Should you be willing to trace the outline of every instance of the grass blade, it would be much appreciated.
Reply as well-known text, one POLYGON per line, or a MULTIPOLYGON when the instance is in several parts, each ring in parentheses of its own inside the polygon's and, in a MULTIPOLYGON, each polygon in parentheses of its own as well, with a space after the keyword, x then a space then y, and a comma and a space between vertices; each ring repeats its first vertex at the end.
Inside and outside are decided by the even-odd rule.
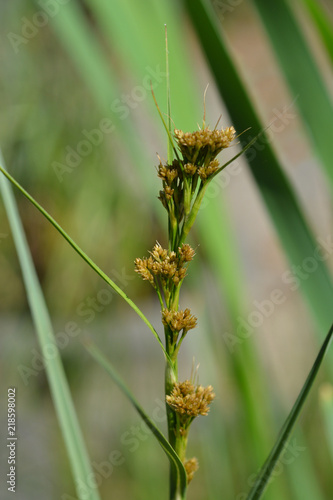
MULTIPOLYGON (((252 158, 248 157, 248 162, 279 236, 290 263, 299 264, 306 258, 313 255, 316 249, 316 243, 313 236, 301 211, 295 195, 271 146, 265 141, 265 147, 250 150, 252 158)), ((184 0, 215 78, 218 87, 235 125, 236 130, 244 130, 250 125, 255 135, 263 128, 252 102, 232 60, 222 36, 213 9, 205 0, 184 0)), ((318 261, 318 267, 311 280, 302 280, 300 287, 306 298, 310 310, 319 326, 319 331, 326 331, 331 322, 331 308, 333 297, 333 289, 331 279, 324 263, 318 261)))
POLYGON ((281 455, 287 443, 289 437, 298 418, 313 384, 331 342, 333 334, 333 323, 332 325, 314 363, 299 395, 281 430, 277 440, 271 452, 256 479, 255 483, 246 500, 258 500, 262 495, 273 470, 281 455))
POLYGON ((74 241, 55 220, 21 185, 5 170, 0 165, 0 170, 21 192, 44 216, 57 230, 72 247, 102 279, 122 297, 132 308, 150 329, 159 343, 164 353, 167 360, 171 363, 170 359, 158 334, 147 318, 131 299, 127 296, 123 290, 106 275, 74 241))
POLYGON ((106 370, 113 380, 129 400, 140 415, 143 420, 155 436, 170 461, 177 469, 182 493, 182 497, 185 497, 187 486, 187 478, 185 469, 181 460, 167 439, 141 407, 132 393, 112 366, 110 362, 97 347, 96 345, 90 342, 86 342, 86 348, 96 362, 106 370))
POLYGON ((311 55, 298 23, 286 1, 282 0, 271 5, 266 0, 253 0, 262 19, 265 28, 293 96, 297 96, 296 104, 303 119, 305 129, 309 134, 309 138, 326 171, 328 177, 333 185, 333 172, 332 168, 333 144, 326 132, 333 130, 333 104, 318 69, 317 65, 311 55), (281 25, 285 33, 289 36, 281 36, 281 25))
MULTIPOLYGON (((141 148, 140 143, 137 139, 137 133, 130 119, 122 119, 120 114, 114 111, 114 105, 122 94, 122 88, 118 84, 115 73, 110 67, 110 61, 104 47, 98 40, 87 19, 79 2, 73 0, 65 5, 60 6, 58 14, 50 18, 50 24, 53 28, 60 42, 71 58, 84 83, 90 90, 102 118, 110 118, 115 131, 123 139, 125 147, 131 157, 134 164, 140 166, 144 176, 144 181, 148 186, 152 184, 154 178, 147 167, 145 151, 141 148)), ((113 17, 118 18, 114 3, 106 2, 113 17)), ((128 29, 124 30, 122 24, 121 29, 128 39, 129 35, 128 29)), ((117 49, 122 43, 117 41, 117 49)))
MULTIPOLYGON (((51 17, 51 24, 56 32, 60 42, 68 52, 72 58, 82 76, 95 97, 100 108, 105 114, 109 109, 112 95, 113 81, 112 75, 109 69, 107 57, 100 45, 89 25, 83 11, 82 6, 76 1, 72 1, 64 5, 58 5, 59 9, 57 15, 51 17)), ((43 7, 43 1, 40 5, 36 1, 38 8, 43 7)))
POLYGON ((303 0, 303 2, 306 6, 313 20, 316 25, 324 45, 333 64, 333 28, 329 18, 320 3, 315 0, 303 0))
MULTIPOLYGON (((41 288, 38 280, 15 201, 9 182, 2 176, 0 183, 0 188, 11 228, 21 267, 29 304, 42 353, 47 355, 52 345, 53 353, 52 357, 48 356, 45 368, 60 427, 64 438, 74 479, 77 484, 83 484, 86 488, 78 488, 77 495, 80 500, 100 500, 97 489, 87 483, 87 478, 92 477, 93 473, 73 403, 54 335, 52 326, 41 288)), ((2 156, 0 151, 0 161, 4 164, 2 156)))
POLYGON ((331 460, 332 465, 333 463, 333 386, 329 383, 325 383, 320 389, 319 400, 320 398, 320 408, 323 416, 324 422, 325 431, 327 439, 327 443, 330 454, 331 460))

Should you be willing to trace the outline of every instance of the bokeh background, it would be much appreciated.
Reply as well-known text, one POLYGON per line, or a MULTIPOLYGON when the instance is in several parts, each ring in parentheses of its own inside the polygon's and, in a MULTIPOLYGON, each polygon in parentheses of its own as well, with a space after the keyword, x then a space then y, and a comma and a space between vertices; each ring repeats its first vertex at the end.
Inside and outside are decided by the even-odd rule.
MULTIPOLYGON (((166 245, 166 213, 157 198, 161 180, 156 177, 157 151, 164 160, 167 155, 167 139, 150 93, 150 83, 163 112, 166 111, 164 23, 168 28, 172 116, 176 128, 191 132, 203 121, 203 96, 208 83, 205 121, 213 128, 222 114, 220 125, 236 127, 239 133, 251 127, 241 138, 245 142, 259 131, 256 123, 237 128, 248 114, 233 73, 224 69, 217 50, 215 60, 208 48, 212 33, 200 17, 201 3, 210 11, 248 98, 264 127, 271 124, 267 141, 252 148, 250 168, 245 158, 226 169, 209 190, 190 240, 198 253, 185 283, 180 305, 191 308, 200 321, 181 349, 180 377, 189 378, 192 366, 200 363, 200 383, 213 385, 218 396, 209 415, 194 422, 188 453, 197 456, 201 466, 189 490, 189 499, 244 499, 311 367, 332 318, 332 4, 330 1, 214 1, 212 3, 145 0, 64 0, 0 2, 1 45, 0 146, 9 172, 42 204, 97 263, 143 310, 160 332, 160 310, 152 289, 134 274, 133 259, 144 256, 156 241, 166 245), (270 162, 262 160, 270 145, 281 173, 315 244, 325 249, 316 257, 292 224, 297 217, 270 162)), ((142 500, 167 498, 167 459, 130 404, 82 347, 81 340, 89 334, 117 368, 149 414, 167 429, 163 410, 163 354, 150 332, 125 302, 108 288, 80 259, 40 213, 17 192, 15 194, 37 272, 49 309, 80 421, 95 471, 100 479, 101 498, 142 500)), ((0 429, 6 430, 6 399, 8 386, 16 386, 18 399, 18 477, 16 498, 19 500, 77 498, 32 322, 14 244, 2 200, 0 201, 0 429)), ((267 500, 330 500, 333 492, 332 356, 324 364, 292 439, 264 497, 267 500)), ((4 433, 1 438, 1 471, 7 471, 4 433)), ((10 498, 2 475, 1 498, 10 498)), ((237 153, 237 145, 224 154, 226 160, 237 153)))

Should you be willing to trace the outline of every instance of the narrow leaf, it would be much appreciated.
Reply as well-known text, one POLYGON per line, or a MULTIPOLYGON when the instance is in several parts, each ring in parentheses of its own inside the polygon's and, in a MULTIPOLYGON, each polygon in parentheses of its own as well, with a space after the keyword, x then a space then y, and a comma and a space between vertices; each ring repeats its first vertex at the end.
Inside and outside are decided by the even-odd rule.
POLYGON ((224 164, 215 172, 210 176, 207 182, 207 184, 211 182, 211 180, 229 165, 246 152, 249 148, 253 146, 256 141, 258 140, 261 135, 263 135, 266 129, 265 129, 260 132, 244 147, 243 147, 241 151, 224 164))
POLYGON ((320 389, 319 400, 320 404, 320 408, 323 416, 324 422, 324 428, 326 436, 326 441, 330 455, 331 459, 331 465, 333 465, 333 388, 332 384, 326 382, 320 389))
POLYGON ((68 234, 42 206, 5 170, 0 165, 0 170, 21 192, 44 216, 57 230, 73 248, 103 280, 121 296, 132 308, 150 329, 159 343, 167 360, 172 364, 169 356, 166 351, 158 334, 150 322, 134 302, 126 295, 124 291, 113 282, 89 257, 75 242, 68 234))
POLYGON ((333 334, 333 323, 330 329, 315 361, 300 393, 294 405, 281 430, 277 440, 270 454, 258 475, 254 484, 246 500, 258 500, 262 495, 274 468, 280 457, 287 443, 289 437, 298 418, 313 384, 316 378, 317 374, 331 342, 333 334))
POLYGON ((316 0, 303 0, 303 2, 306 6, 313 20, 317 27, 319 34, 333 64, 333 29, 332 22, 329 17, 325 11, 323 6, 316 0))
POLYGON ((166 130, 168 137, 168 149, 170 144, 171 144, 174 152, 178 160, 179 160, 179 157, 176 149, 173 142, 172 134, 167 124, 166 123, 162 113, 157 102, 155 95, 152 88, 151 89, 151 90, 154 101, 156 107, 162 122, 165 130, 166 130))
POLYGON ((333 185, 333 173, 332 166, 333 144, 327 132, 333 130, 333 106, 331 98, 315 61, 311 54, 298 22, 286 0, 271 3, 264 0, 253 0, 261 17, 268 36, 287 82, 293 96, 297 96, 296 104, 303 119, 305 129, 314 148, 326 171, 328 177, 333 185), (281 26, 283 26, 284 33, 288 33, 288 36, 281 36, 281 26))
MULTIPOLYGON (((296 197, 277 157, 267 138, 263 136, 258 148, 250 149, 247 157, 251 171, 261 193, 287 256, 290 262, 295 265, 302 263, 304 259, 314 254, 318 245, 313 236, 303 215, 296 197)), ((225 42, 214 11, 208 1, 202 0, 185 0, 185 4, 197 33, 222 97, 227 106, 236 130, 243 130, 250 126, 255 134, 263 128, 254 105, 234 63, 225 42)), ((333 295, 332 281, 324 262, 318 260, 318 268, 312 275, 310 280, 301 280, 300 288, 307 300, 308 305, 319 327, 319 331, 326 331, 331 322, 331 315, 333 295)))
POLYGON ((182 498, 185 498, 187 483, 187 475, 183 463, 167 439, 142 408, 130 390, 120 376, 113 367, 110 362, 97 347, 96 345, 91 342, 86 342, 85 347, 95 360, 99 364, 107 371, 113 380, 129 400, 137 411, 143 420, 155 436, 170 461, 177 468, 182 494, 182 498))
MULTIPOLYGON (((20 263, 27 294, 28 300, 38 339, 43 354, 49 353, 52 346, 52 356, 47 356, 45 367, 52 397, 68 454, 73 476, 75 483, 86 486, 76 489, 79 500, 100 500, 97 489, 92 487, 87 481, 87 477, 93 477, 93 473, 73 403, 54 334, 53 329, 43 294, 39 283, 24 232, 12 190, 8 181, 2 177, 0 181, 0 188, 7 213, 20 263)), ((4 164, 2 156, 0 151, 0 161, 4 164)))

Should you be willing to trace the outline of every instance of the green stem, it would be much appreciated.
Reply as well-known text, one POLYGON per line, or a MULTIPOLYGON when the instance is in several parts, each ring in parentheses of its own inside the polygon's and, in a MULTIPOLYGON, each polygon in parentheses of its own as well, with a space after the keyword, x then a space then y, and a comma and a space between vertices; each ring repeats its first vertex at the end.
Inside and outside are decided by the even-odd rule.
POLYGON ((188 215, 189 215, 191 207, 192 189, 192 184, 191 179, 184 177, 184 212, 185 220, 188 215))
MULTIPOLYGON (((164 329, 165 335, 165 343, 167 352, 172 360, 172 364, 166 362, 165 373, 165 396, 170 395, 178 379, 178 369, 177 358, 173 357, 174 347, 171 340, 172 333, 167 325, 164 329)), ((168 437, 170 445, 175 449, 176 445, 176 441, 177 419, 175 413, 166 402, 166 408, 168 432, 168 437)), ((169 487, 170 494, 169 499, 174 500, 183 499, 179 494, 178 476, 176 468, 173 464, 170 464, 169 487)))
POLYGON ((194 203, 191 211, 188 216, 185 220, 180 237, 178 242, 178 246, 182 246, 181 245, 185 240, 190 230, 193 225, 197 215, 203 198, 207 187, 208 183, 207 183, 203 185, 202 186, 198 193, 194 203))
MULTIPOLYGON (((186 453, 188 437, 188 430, 183 434, 180 433, 179 419, 177 419, 177 432, 175 438, 174 448, 181 461, 184 463, 186 458, 186 453)), ((185 497, 181 494, 179 483, 176 478, 177 484, 173 483, 170 489, 170 500, 185 500, 185 497)), ((170 474, 170 479, 174 480, 174 476, 170 474)))
POLYGON ((178 356, 178 353, 181 345, 187 333, 187 330, 186 332, 182 334, 181 338, 179 340, 174 352, 174 356, 178 356))
POLYGON ((187 443, 188 439, 188 435, 187 433, 184 435, 180 435, 176 437, 175 450, 179 457, 184 463, 186 456, 187 443))
POLYGON ((176 311, 178 310, 179 302, 179 297, 181 285, 182 282, 181 281, 175 289, 171 299, 169 309, 172 310, 176 311))
POLYGON ((168 205, 169 209, 168 211, 169 215, 169 222, 168 220, 169 228, 169 249, 172 250, 177 239, 178 231, 178 226, 177 219, 175 215, 175 209, 174 204, 172 200, 170 200, 168 205))
POLYGON ((156 278, 154 279, 156 287, 156 289, 155 287, 158 296, 161 307, 161 310, 163 310, 165 306, 164 305, 164 304, 160 289, 156 278))

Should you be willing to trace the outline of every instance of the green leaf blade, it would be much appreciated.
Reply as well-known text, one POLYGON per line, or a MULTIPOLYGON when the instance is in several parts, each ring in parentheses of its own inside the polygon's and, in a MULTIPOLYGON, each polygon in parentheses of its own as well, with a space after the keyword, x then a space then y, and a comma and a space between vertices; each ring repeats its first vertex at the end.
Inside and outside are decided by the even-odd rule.
POLYGON ((25 197, 34 205, 55 228, 82 258, 102 279, 122 297, 146 324, 152 332, 160 345, 167 360, 171 363, 170 358, 165 349, 159 336, 153 326, 142 312, 136 305, 115 282, 108 277, 76 243, 60 225, 55 220, 25 189, 3 168, 0 165, 0 170, 11 183, 16 186, 25 197))
POLYGON ((333 335, 333 323, 324 341, 315 361, 305 382, 295 402, 293 407, 284 424, 281 430, 278 438, 271 452, 257 477, 253 487, 248 495, 247 500, 259 500, 263 494, 273 470, 280 457, 298 418, 315 380, 322 363, 330 345, 333 335))
MULTIPOLYGON (((100 500, 98 490, 87 483, 87 477, 93 477, 92 469, 74 406, 56 342, 51 322, 43 294, 38 280, 13 194, 9 183, 3 176, 0 181, 0 188, 11 228, 21 267, 29 304, 39 343, 43 354, 47 353, 52 345, 53 353, 52 357, 48 356, 45 368, 53 401, 68 454, 74 480, 78 484, 84 484, 87 489, 78 488, 77 495, 80 500, 100 500)), ((0 162, 4 164, 2 156, 0 151, 0 162)))
MULTIPOLYGON (((318 245, 313 236, 303 215, 296 197, 277 157, 264 134, 264 147, 256 148, 249 148, 247 157, 250 168, 262 196, 289 261, 293 264, 299 264, 306 258, 314 254, 318 245)), ((254 136, 264 128, 259 118, 254 105, 232 59, 222 35, 213 10, 209 3, 203 0, 185 0, 186 7, 201 42, 202 47, 215 78, 219 90, 227 106, 235 127, 239 131, 244 130, 251 126, 254 136)), ((331 310, 333 298, 333 291, 332 280, 324 262, 318 260, 318 267, 311 280, 301 280, 300 289, 303 293, 320 331, 326 331, 331 323, 331 310)))
POLYGON ((182 494, 182 498, 185 498, 187 486, 187 478, 185 469, 183 464, 179 457, 164 435, 158 428, 152 420, 146 413, 136 399, 130 390, 120 376, 115 370, 111 364, 95 344, 87 342, 85 347, 98 364, 106 370, 116 384, 129 400, 156 438, 170 461, 177 469, 182 494))
POLYGON ((305 129, 316 153, 325 169, 328 178, 333 188, 333 172, 332 168, 333 144, 328 138, 327 134, 322 131, 333 131, 333 104, 325 85, 323 79, 307 45, 305 38, 302 33, 300 26, 287 2, 283 0, 271 4, 264 0, 253 0, 261 17, 265 29, 288 85, 293 96, 297 96, 295 104, 298 108, 305 124, 305 129), (285 33, 289 36, 281 36, 281 25, 285 33))

